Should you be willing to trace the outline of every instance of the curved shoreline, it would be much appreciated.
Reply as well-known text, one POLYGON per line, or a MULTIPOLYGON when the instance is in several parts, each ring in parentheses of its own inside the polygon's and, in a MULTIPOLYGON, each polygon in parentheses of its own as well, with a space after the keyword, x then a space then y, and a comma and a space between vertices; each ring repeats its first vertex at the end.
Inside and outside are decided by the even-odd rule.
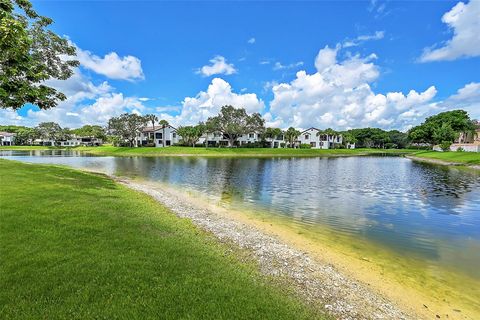
POLYGON ((415 314, 413 310, 404 310, 365 284, 353 279, 330 263, 316 259, 307 253, 287 244, 280 237, 276 237, 232 215, 224 215, 214 209, 199 205, 183 196, 157 184, 130 180, 116 177, 116 181, 132 189, 148 194, 174 212, 178 217, 190 219, 194 224, 211 233, 221 241, 228 242, 247 250, 259 264, 262 273, 268 276, 273 276, 291 286, 301 296, 313 304, 321 303, 323 308, 338 319, 415 319, 431 317, 436 315, 431 313, 421 315, 415 314))
POLYGON ((411 155, 405 155, 406 158, 416 161, 434 164, 440 165, 453 166, 460 166, 476 170, 480 170, 480 165, 470 165, 465 163, 455 162, 451 162, 443 160, 437 159, 420 157, 411 155))

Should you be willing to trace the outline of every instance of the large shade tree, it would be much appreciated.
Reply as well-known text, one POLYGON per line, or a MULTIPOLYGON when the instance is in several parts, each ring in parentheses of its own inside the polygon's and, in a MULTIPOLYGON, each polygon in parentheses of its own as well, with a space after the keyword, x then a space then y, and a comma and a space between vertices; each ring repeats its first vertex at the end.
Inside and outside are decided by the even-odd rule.
POLYGON ((184 144, 189 145, 193 147, 195 147, 195 145, 203 134, 205 133, 205 125, 202 123, 197 124, 199 125, 193 126, 182 126, 177 129, 177 134, 181 137, 184 144))
POLYGON ((78 61, 71 58, 75 56, 75 47, 69 43, 67 39, 57 35, 47 28, 53 23, 52 19, 41 16, 34 11, 31 4, 28 0, 0 0, 0 108, 9 108, 18 109, 28 103, 36 105, 41 109, 47 109, 57 106, 58 102, 67 99, 64 94, 45 84, 45 80, 54 79, 65 80, 73 74, 73 68, 79 65, 78 61))
POLYGON ((106 134, 105 130, 102 126, 96 125, 84 125, 83 127, 75 129, 70 130, 72 134, 74 134, 81 137, 93 137, 99 139, 106 140, 106 134))
POLYGON ((242 108, 235 108, 229 105, 227 105, 222 107, 220 113, 216 116, 208 118, 206 125, 209 132, 217 132, 222 134, 228 141, 230 147, 233 147, 238 138, 245 134, 254 133, 263 133, 265 121, 259 113, 247 114, 246 110, 242 108))
POLYGON ((108 129, 111 134, 122 140, 127 141, 131 147, 135 146, 136 138, 142 131, 148 121, 146 117, 135 114, 124 113, 117 117, 113 117, 109 120, 108 125, 108 129))
POLYGON ((427 118, 424 123, 409 130, 408 135, 409 139, 415 142, 438 143, 443 142, 438 140, 439 134, 434 133, 444 126, 445 126, 442 130, 447 133, 448 141, 452 139, 448 132, 451 129, 456 134, 463 132, 472 132, 475 128, 474 122, 470 118, 467 112, 463 110, 454 110, 440 113, 436 115, 427 118))
POLYGON ((41 122, 43 123, 39 123, 37 127, 35 128, 38 133, 39 137, 45 140, 55 140, 63 138, 63 137, 65 133, 64 129, 62 129, 60 125, 54 122, 41 122))

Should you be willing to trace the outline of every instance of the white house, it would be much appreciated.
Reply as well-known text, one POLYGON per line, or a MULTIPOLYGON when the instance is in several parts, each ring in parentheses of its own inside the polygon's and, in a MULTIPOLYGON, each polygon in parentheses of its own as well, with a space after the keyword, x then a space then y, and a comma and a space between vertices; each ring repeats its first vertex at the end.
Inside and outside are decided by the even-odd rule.
POLYGON ((310 144, 312 149, 328 149, 333 148, 337 144, 342 144, 342 135, 328 135, 324 133, 320 130, 313 127, 303 131, 297 139, 296 143, 297 145, 304 144, 310 144))
POLYGON ((90 137, 74 136, 69 139, 65 140, 58 140, 54 143, 57 145, 70 147, 79 146, 99 146, 103 143, 102 139, 94 138, 96 137, 90 137))
POLYGON ((181 138, 176 131, 177 129, 170 125, 164 127, 160 126, 151 127, 153 126, 148 126, 144 127, 141 133, 137 137, 137 146, 146 146, 152 140, 157 148, 158 147, 169 146, 179 143, 181 138))
POLYGON ((11 146, 15 145, 15 133, 4 132, 0 132, 0 145, 3 146, 11 146))

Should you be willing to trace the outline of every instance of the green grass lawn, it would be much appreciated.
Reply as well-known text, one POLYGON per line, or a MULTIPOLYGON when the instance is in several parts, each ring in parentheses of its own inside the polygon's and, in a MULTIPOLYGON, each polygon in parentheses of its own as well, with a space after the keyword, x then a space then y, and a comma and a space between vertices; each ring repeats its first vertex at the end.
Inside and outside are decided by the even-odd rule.
POLYGON ((324 318, 325 316, 300 302, 288 290, 260 275, 255 264, 240 251, 220 243, 210 235, 198 229, 187 220, 178 218, 148 196, 128 189, 103 176, 85 173, 61 167, 26 164, 0 159, 0 319, 7 319, 253 319, 299 319, 324 318))
MULTIPOLYGON (((136 148, 124 147, 114 147, 110 145, 106 145, 98 147, 78 147, 69 149, 96 155, 119 156, 183 156, 187 155, 196 156, 218 156, 222 157, 261 156, 293 157, 298 156, 302 157, 315 156, 355 155, 392 153, 411 153, 418 150, 398 149, 329 149, 325 150, 321 149, 314 149, 266 148, 204 148, 180 147, 174 146, 166 148, 140 147, 136 148)), ((37 150, 60 149, 58 148, 33 146, 14 146, 12 147, 0 147, 0 150, 37 150)))
POLYGON ((469 165, 480 165, 480 153, 472 152, 459 152, 455 151, 451 152, 424 151, 413 154, 414 157, 433 159, 457 163, 463 163, 469 165))

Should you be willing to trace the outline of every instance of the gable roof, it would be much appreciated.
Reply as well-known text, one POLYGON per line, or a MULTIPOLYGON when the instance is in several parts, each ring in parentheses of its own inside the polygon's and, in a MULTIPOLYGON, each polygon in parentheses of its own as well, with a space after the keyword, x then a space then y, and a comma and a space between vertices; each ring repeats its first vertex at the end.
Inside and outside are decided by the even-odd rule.
MULTIPOLYGON (((161 126, 154 126, 154 130, 152 127, 153 126, 147 126, 142 129, 142 132, 153 132, 158 131, 163 129, 163 127, 161 126)), ((170 125, 165 126, 171 128, 175 130, 176 130, 176 128, 170 125)))
POLYGON ((319 132, 322 131, 320 129, 313 127, 311 127, 301 132, 300 135, 310 130, 315 130, 319 132))

